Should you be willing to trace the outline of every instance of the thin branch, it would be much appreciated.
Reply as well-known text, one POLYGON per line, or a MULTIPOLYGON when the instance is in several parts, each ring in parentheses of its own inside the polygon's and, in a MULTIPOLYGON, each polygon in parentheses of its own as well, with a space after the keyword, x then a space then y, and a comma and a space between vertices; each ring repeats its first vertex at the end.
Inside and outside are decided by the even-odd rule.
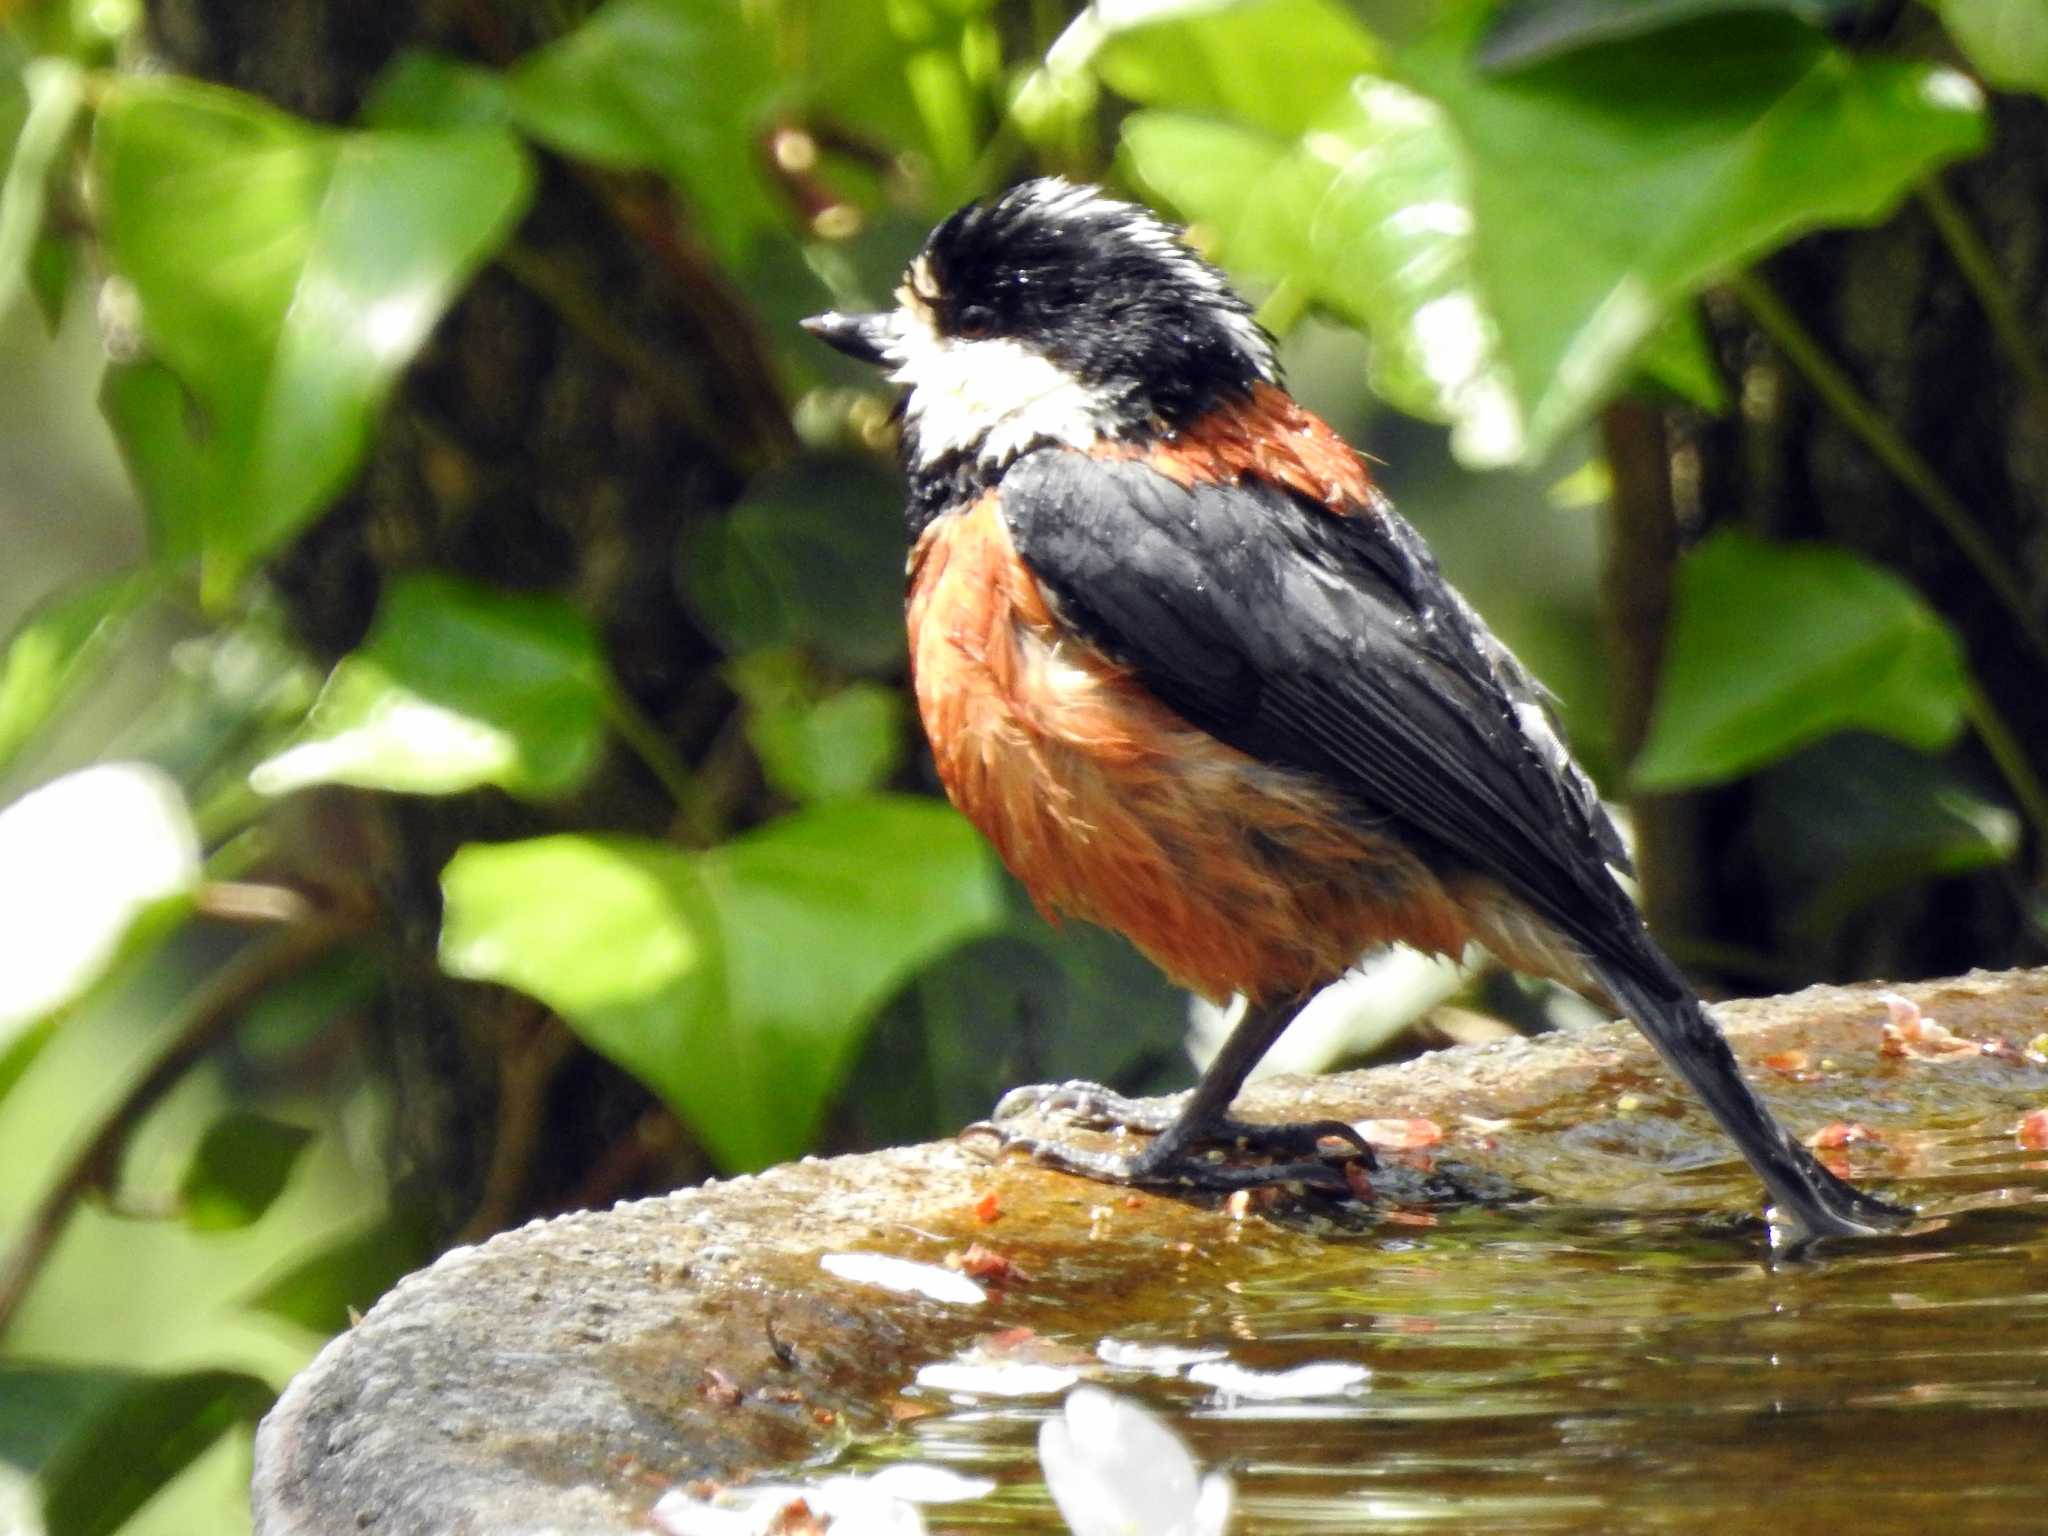
POLYGON ((605 691, 605 713, 612 728, 662 786, 685 819, 701 816, 703 793, 689 767, 658 726, 624 690, 615 685, 605 691))
POLYGON ((303 893, 285 886, 251 882, 216 880, 199 885, 193 896, 194 911, 198 916, 222 922, 257 925, 306 922, 317 910, 303 893))
POLYGON ((1984 311, 1997 342, 2024 383, 2035 410, 2044 425, 2048 425, 2048 364, 2035 337, 2029 330, 1987 247, 1966 215, 1938 178, 1930 178, 1917 191, 1936 231, 1984 311))
POLYGON ((1307 313, 1313 301, 1313 293, 1303 284, 1289 277, 1277 285, 1260 306, 1254 319, 1276 338, 1285 338, 1307 313))
POLYGON ((500 1054, 500 1085, 494 1138, 478 1204, 453 1241, 457 1243, 478 1242, 502 1229, 517 1214, 519 1199, 531 1173, 542 1133, 547 1091, 559 1069, 575 1049, 575 1038, 559 1019, 535 1007, 539 1018, 525 1039, 507 1047, 500 1054))
POLYGON ((64 1229, 74 1206, 94 1189, 105 1185, 126 1141, 148 1112, 181 1081, 185 1073, 231 1032, 249 1005, 272 985, 299 972, 363 930, 369 921, 367 911, 351 909, 322 914, 251 945, 220 969, 195 993, 169 1046, 70 1159, 28 1219, 0 1269, 0 1335, 4 1333, 64 1229))
MULTIPOLYGON (((1631 763, 1647 738, 1665 653, 1681 539, 1671 482, 1671 445, 1662 413, 1638 400, 1623 397, 1608 404, 1600 418, 1601 443, 1610 471, 1605 558, 1601 579, 1602 618, 1612 675, 1611 698, 1615 763, 1631 763)), ((1663 934, 1680 932, 1689 913, 1705 910, 1700 863, 1699 801, 1688 795, 1630 793, 1641 904, 1653 931, 1663 934)))
POLYGON ((622 230, 667 271, 675 294, 695 319, 699 341, 712 364, 706 376, 722 380, 717 413, 722 430, 713 441, 738 470, 751 475, 788 461, 798 448, 774 355, 753 308, 736 292, 724 268, 681 228, 676 198, 665 182, 629 179, 617 173, 602 176, 586 166, 581 173, 622 230))
POLYGON ((1758 274, 1752 271, 1735 276, 1730 286, 1768 336, 1803 375, 1826 405, 1936 518, 2012 618, 2017 629, 2039 655, 2048 660, 2048 629, 2033 611, 2012 570, 2012 563, 1928 463, 1861 393, 1843 369, 1834 362, 1758 274))

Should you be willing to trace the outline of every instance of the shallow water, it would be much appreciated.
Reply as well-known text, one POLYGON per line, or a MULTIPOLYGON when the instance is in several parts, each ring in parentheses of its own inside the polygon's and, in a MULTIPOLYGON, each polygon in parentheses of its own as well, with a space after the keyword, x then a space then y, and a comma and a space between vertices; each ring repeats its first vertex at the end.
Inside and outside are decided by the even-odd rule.
MULTIPOLYGON (((1168 1414, 1205 1465, 1228 1467, 1239 1489, 1235 1532, 1652 1532, 1899 1533, 2048 1530, 2048 1160, 2015 1148, 2007 1118, 1927 1134, 1907 1176, 1881 1189, 1913 1199, 1931 1219, 1912 1235, 1849 1247, 1811 1262, 1769 1263, 1756 1233, 1714 1218, 1537 1205, 1440 1211, 1431 1225, 1384 1225, 1347 1237, 1277 1231, 1256 1220, 1226 1282, 1176 1284, 1163 1254, 1155 1315, 1133 1321, 1125 1292, 1115 1339, 1222 1349, 1233 1364, 1266 1372, 1332 1360, 1367 1366, 1371 1378, 1347 1395, 1311 1400, 1245 1402, 1188 1379, 1185 1367, 1150 1372, 1090 1365, 1093 1377, 1168 1414)), ((1038 1478, 1034 1437, 1057 1397, 1012 1398, 911 1388, 902 1432, 852 1454, 856 1467, 909 1457, 999 1478, 993 1499, 927 1511, 934 1531, 1061 1530, 1038 1478)), ((1092 1358, 1101 1339, 1083 1327, 1062 1336, 1041 1328, 1033 1339, 997 1341, 1008 1354, 1055 1361, 1092 1358)), ((1087 1265, 1055 1265, 1037 1288, 1071 1286, 1077 1316, 1087 1305, 1087 1265)))

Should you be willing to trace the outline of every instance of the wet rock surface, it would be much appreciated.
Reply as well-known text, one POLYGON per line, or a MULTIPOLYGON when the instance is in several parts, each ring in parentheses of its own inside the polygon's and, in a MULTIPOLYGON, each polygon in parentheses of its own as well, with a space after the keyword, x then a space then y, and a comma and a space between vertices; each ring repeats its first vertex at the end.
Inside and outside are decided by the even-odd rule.
MULTIPOLYGON (((1254 1209, 1117 1190, 1012 1162, 992 1165, 952 1142, 812 1163, 528 1227, 446 1256, 399 1286, 292 1384, 259 1433, 255 1495, 259 1533, 607 1533, 648 1530, 647 1511, 666 1487, 695 1479, 726 1481, 827 1456, 930 1406, 903 1395, 919 1368, 1008 1329, 1095 1339, 1135 1325, 1153 1329, 1188 1299, 1275 1274, 1327 1244, 1433 1219, 1412 1206, 1451 1187, 1518 1194, 1535 1208, 1727 1212, 1731 1231, 1758 1201, 1750 1176, 1631 1029, 1619 1027, 1450 1052, 1371 1072, 1258 1084, 1240 1104, 1253 1118, 1425 1121, 1442 1139, 1385 1154, 1370 1207, 1315 1200, 1254 1209), (886 1254, 980 1274, 981 1300, 910 1296, 831 1272, 820 1259, 849 1252, 886 1254)), ((1821 988, 1718 1010, 1738 1053, 1796 1135, 1859 1126, 1831 1151, 1859 1181, 1924 1205, 1935 1222, 1961 1187, 1927 1182, 1923 1145, 1989 1125, 2010 1149, 2010 1125, 2048 1101, 2048 1069, 2025 1048, 2048 1028, 2048 970, 1971 976, 1898 988, 1963 1043, 1918 1056, 1885 1050, 1886 1007, 1874 988, 1821 988)))

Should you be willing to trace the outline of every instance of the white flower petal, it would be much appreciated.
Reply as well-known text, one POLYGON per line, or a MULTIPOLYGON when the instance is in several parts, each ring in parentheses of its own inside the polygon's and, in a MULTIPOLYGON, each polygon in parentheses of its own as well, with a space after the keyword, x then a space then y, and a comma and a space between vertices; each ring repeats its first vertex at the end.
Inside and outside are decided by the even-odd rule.
POLYGON ((1221 1473, 1211 1473, 1203 1478, 1193 1517, 1187 1528, 1187 1536, 1225 1536, 1234 1506, 1234 1485, 1229 1477, 1221 1473))
POLYGON ((894 1498, 918 1504, 945 1503, 984 1497, 993 1492, 997 1484, 992 1479, 967 1476, 943 1467, 920 1463, 898 1463, 879 1470, 868 1479, 870 1485, 894 1498))
POLYGON ((657 1529, 666 1536, 753 1536, 757 1522, 751 1513, 717 1506, 692 1497, 680 1489, 671 1489, 658 1500, 650 1514, 657 1529))
POLYGON ((1039 1449, 1049 1492, 1075 1536, 1182 1536, 1193 1528, 1199 1494, 1197 1467, 1183 1442, 1163 1421, 1131 1401, 1098 1388, 1083 1386, 1069 1394, 1061 1414, 1041 1426, 1039 1449))
POLYGON ((985 1302, 988 1294, 980 1285, 963 1274, 934 1265, 920 1263, 891 1256, 869 1253, 833 1253, 820 1256, 820 1267, 842 1279, 943 1302, 974 1306, 985 1302))
POLYGON ((1228 1353, 1220 1348, 1204 1348, 1104 1339, 1097 1344, 1097 1357, 1115 1368, 1173 1375, 1191 1365, 1226 1359, 1228 1353))
POLYGON ((918 1385, 932 1390, 990 1396, 1016 1397, 1051 1396, 1075 1385, 1081 1377, 1073 1366, 1051 1365, 1027 1361, 1002 1361, 980 1362, 955 1361, 934 1363, 921 1368, 915 1378, 918 1385))
POLYGON ((1370 1369, 1352 1362, 1316 1362, 1284 1371, 1272 1372, 1253 1370, 1225 1362, 1203 1363, 1188 1371, 1188 1380, 1212 1387, 1226 1396, 1261 1401, 1277 1401, 1342 1396, 1364 1386, 1370 1379, 1370 1369))
POLYGON ((829 1479, 804 1494, 812 1510, 828 1518, 831 1536, 926 1536, 926 1525, 916 1505, 878 1490, 871 1479, 847 1476, 829 1479))

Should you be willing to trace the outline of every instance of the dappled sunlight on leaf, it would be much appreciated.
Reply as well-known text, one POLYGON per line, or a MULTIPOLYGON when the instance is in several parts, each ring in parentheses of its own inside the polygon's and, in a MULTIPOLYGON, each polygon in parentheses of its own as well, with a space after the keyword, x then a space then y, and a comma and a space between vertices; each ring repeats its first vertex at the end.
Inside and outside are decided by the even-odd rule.
POLYGON ((155 584, 144 576, 121 576, 96 581, 51 599, 15 631, 0 662, 0 767, 4 767, 89 675, 138 605, 146 598, 155 584))
POLYGON ((874 1012, 917 968, 999 922, 1003 904, 990 853, 964 821, 935 802, 896 796, 844 800, 774 822, 702 855, 626 837, 565 836, 463 848, 444 872, 443 965, 451 974, 515 986, 554 1008, 585 1040, 660 1092, 729 1169, 759 1168, 804 1150, 874 1012))
POLYGON ((0 1046, 25 1026, 76 997, 96 980, 117 955, 133 927, 148 912, 191 891, 200 876, 200 846, 181 790, 166 774, 148 764, 108 763, 85 769, 47 784, 0 811, 0 1046))
POLYGON ((449 577, 415 574, 395 581, 362 648, 339 661, 295 741, 251 771, 250 782, 261 794, 278 795, 314 784, 335 783, 415 793, 452 793, 491 783, 532 798, 563 794, 580 784, 598 760, 604 737, 606 673, 602 649, 590 621, 558 598, 500 593, 449 577))
POLYGON ((146 358, 112 370, 104 401, 153 518, 161 554, 201 560, 209 598, 223 602, 245 570, 313 519, 362 461, 378 407, 440 313, 525 207, 530 175, 524 151, 502 129, 470 129, 432 134, 321 130, 238 92, 162 76, 119 76, 99 110, 93 163, 109 257, 134 300, 146 358))
POLYGON ((1620 41, 1568 54, 1505 77, 1489 78, 1471 56, 1482 8, 1463 6, 1398 62, 1403 79, 1443 107, 1461 148, 1474 216, 1473 267, 1527 426, 1529 455, 1540 454, 1595 408, 1674 303, 1800 231, 1824 225, 1872 223, 1887 216, 1921 175, 1983 142, 1982 102, 1964 77, 1936 65, 1842 53, 1809 28, 1769 14, 1720 18, 1712 27, 1620 41))
POLYGON ((1156 3, 1152 0, 1113 0, 1085 11, 1048 54, 1048 66, 1063 73, 1091 67, 1114 89, 1133 100, 1225 116, 1284 136, 1300 132, 1343 92, 1351 78, 1378 65, 1381 50, 1369 34, 1333 0, 1252 0, 1248 3, 1156 3))

